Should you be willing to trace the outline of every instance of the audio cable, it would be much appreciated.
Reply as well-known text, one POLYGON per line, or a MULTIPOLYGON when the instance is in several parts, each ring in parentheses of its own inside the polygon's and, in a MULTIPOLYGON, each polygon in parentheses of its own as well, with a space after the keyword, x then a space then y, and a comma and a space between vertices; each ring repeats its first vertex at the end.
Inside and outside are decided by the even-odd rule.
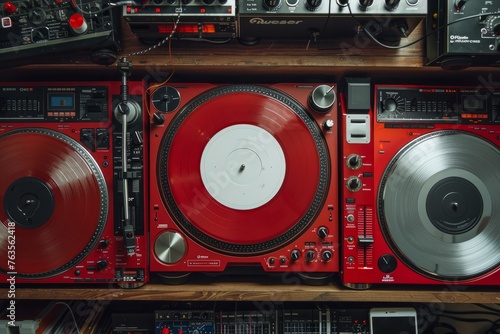
POLYGON ((133 52, 126 55, 124 56, 127 57, 141 55, 151 51, 161 46, 167 42, 167 41, 171 40, 177 29, 180 19, 181 15, 181 11, 179 11, 179 12, 173 26, 172 30, 169 35, 157 43, 147 48, 140 51, 133 52))

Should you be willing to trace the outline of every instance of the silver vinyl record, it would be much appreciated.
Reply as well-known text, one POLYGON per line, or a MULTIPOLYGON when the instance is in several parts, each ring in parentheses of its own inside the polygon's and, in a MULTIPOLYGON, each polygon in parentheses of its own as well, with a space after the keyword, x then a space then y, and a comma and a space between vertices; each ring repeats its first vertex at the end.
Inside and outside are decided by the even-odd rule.
POLYGON ((409 143, 396 154, 388 165, 381 179, 378 195, 378 216, 384 235, 395 252, 405 264, 424 275, 435 279, 460 281, 480 276, 498 267, 500 263, 500 150, 489 142, 475 135, 462 131, 443 131, 434 132, 420 137, 409 143))

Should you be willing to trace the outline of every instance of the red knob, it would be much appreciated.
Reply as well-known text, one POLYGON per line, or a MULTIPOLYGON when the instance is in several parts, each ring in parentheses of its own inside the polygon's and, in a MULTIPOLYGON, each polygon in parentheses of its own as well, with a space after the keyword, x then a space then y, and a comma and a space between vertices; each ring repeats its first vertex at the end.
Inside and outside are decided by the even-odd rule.
POLYGON ((69 19, 69 24, 73 31, 78 34, 82 34, 86 32, 88 27, 85 19, 82 14, 76 13, 72 15, 71 15, 69 19))
POLYGON ((5 11, 6 11, 11 14, 14 14, 17 9, 17 7, 11 2, 6 2, 5 4, 4 2, 4 7, 5 11))

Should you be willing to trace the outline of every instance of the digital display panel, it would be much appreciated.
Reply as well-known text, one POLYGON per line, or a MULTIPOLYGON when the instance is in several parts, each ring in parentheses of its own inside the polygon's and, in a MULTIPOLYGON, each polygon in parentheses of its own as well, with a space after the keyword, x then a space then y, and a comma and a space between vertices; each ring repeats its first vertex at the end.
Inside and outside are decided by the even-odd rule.
POLYGON ((48 110, 51 111, 75 111, 75 95, 70 93, 60 93, 54 94, 52 93, 48 95, 48 110))

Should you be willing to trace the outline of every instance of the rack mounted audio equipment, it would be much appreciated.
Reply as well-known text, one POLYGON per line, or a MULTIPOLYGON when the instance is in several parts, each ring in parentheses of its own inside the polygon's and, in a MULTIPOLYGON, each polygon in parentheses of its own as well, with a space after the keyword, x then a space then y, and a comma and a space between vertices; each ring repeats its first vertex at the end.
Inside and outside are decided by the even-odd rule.
POLYGON ((108 0, 12 0, 3 2, 0 8, 1 25, 0 30, 0 67, 8 67, 40 62, 47 58, 46 55, 59 54, 70 51, 89 51, 91 60, 100 64, 109 64, 115 62, 115 52, 120 49, 119 28, 120 20, 119 13, 109 5, 108 0))
POLYGON ((148 44, 157 42, 172 34, 177 38, 229 39, 236 37, 236 11, 235 0, 147 0, 140 6, 136 6, 130 5, 123 9, 123 16, 125 20, 129 25, 131 30, 139 39, 148 44))
POLYGON ((430 1, 427 22, 427 32, 437 32, 429 36, 427 43, 427 53, 428 65, 437 65, 447 69, 461 69, 471 66, 500 66, 500 3, 496 1, 488 1, 449 0, 445 1, 430 1))

